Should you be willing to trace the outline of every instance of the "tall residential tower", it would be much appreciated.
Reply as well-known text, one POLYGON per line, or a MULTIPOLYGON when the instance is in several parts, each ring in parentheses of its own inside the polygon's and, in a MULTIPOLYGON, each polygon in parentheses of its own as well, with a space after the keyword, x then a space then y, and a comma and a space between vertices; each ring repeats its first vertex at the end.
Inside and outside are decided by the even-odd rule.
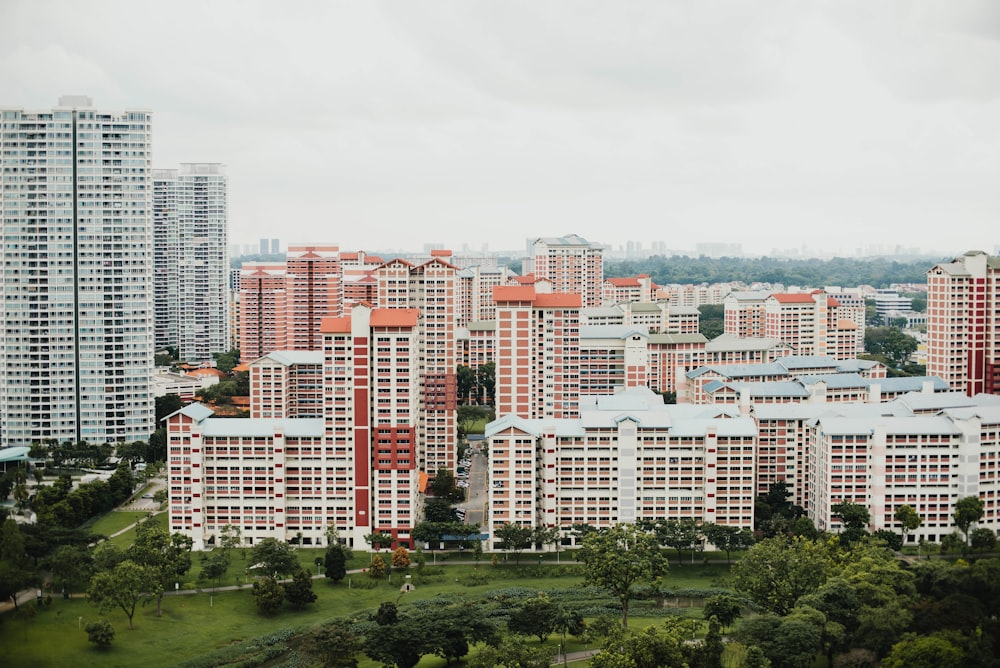
POLYGON ((153 171, 154 268, 155 346, 159 349, 170 345, 178 348, 180 359, 191 362, 210 362, 214 354, 228 351, 231 346, 230 336, 227 201, 227 179, 223 165, 212 163, 199 164, 189 163, 178 169, 153 171))
POLYGON ((150 384, 153 360, 153 275, 152 190, 150 157, 151 113, 145 110, 109 112, 96 109, 88 97, 66 96, 51 110, 0 109, 0 252, 4 261, 0 280, 0 446, 25 445, 46 439, 97 442, 129 441, 148 438, 153 429, 154 407, 150 384))

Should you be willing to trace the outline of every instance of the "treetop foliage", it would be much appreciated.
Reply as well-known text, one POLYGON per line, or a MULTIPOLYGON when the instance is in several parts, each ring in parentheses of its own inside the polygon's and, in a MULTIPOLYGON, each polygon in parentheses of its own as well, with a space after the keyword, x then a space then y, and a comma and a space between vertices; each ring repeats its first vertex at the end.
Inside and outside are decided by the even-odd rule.
POLYGON ((722 283, 736 281, 747 283, 761 282, 820 287, 827 285, 855 286, 868 285, 878 288, 887 288, 893 283, 925 283, 927 270, 944 258, 928 258, 902 261, 883 258, 786 259, 763 257, 759 258, 725 257, 719 258, 676 256, 670 257, 652 256, 644 259, 605 262, 605 276, 634 276, 640 274, 649 274, 654 282, 661 285, 678 284, 722 283))

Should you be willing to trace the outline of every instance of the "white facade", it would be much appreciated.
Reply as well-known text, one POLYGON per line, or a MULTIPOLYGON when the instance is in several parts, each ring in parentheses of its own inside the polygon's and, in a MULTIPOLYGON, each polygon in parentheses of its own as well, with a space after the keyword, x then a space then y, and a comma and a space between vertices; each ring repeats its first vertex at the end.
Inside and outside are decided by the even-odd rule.
POLYGON ((180 359, 191 362, 209 362, 215 353, 228 352, 232 343, 230 318, 227 201, 227 179, 223 165, 212 163, 199 164, 184 163, 179 170, 153 170, 155 261, 154 273, 155 343, 157 350, 170 345, 178 348, 180 359))
POLYGON ((154 412, 151 385, 153 353, 151 113, 143 109, 112 113, 96 110, 88 97, 68 96, 50 111, 0 108, 0 251, 4 263, 0 284, 0 416, 0 446, 25 445, 45 439, 97 442, 129 441, 147 438, 153 430, 154 412))

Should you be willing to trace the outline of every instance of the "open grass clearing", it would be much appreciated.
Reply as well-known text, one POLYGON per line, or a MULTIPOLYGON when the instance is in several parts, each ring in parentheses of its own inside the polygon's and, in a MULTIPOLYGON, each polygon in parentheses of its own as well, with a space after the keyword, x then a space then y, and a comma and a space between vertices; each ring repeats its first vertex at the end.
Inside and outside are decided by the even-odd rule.
MULTIPOLYGON (((313 581, 318 602, 302 612, 284 610, 272 617, 259 616, 247 584, 239 590, 168 595, 163 603, 163 618, 156 617, 155 602, 136 610, 134 631, 129 631, 126 617, 118 610, 107 615, 117 633, 111 649, 102 652, 86 640, 85 625, 100 618, 97 609, 81 598, 65 599, 54 597, 51 606, 40 608, 31 619, 23 619, 14 613, 5 614, 0 625, 0 645, 3 649, 4 665, 62 666, 71 664, 78 668, 93 666, 142 666, 146 668, 177 665, 231 645, 269 635, 281 629, 304 627, 333 618, 374 611, 380 602, 397 600, 404 611, 410 601, 436 597, 478 597, 491 590, 513 587, 552 591, 571 588, 583 582, 579 576, 544 576, 545 569, 479 566, 491 575, 489 581, 471 585, 474 566, 456 565, 437 569, 440 573, 421 580, 413 569, 411 579, 418 582, 416 590, 400 598, 399 589, 405 574, 393 572, 391 581, 374 583, 367 575, 352 575, 343 583, 332 587, 323 579, 313 581)), ((710 588, 718 577, 717 568, 695 566, 685 571, 684 588, 710 588)), ((630 624, 636 628, 659 622, 659 618, 644 617, 634 608, 630 624)), ((444 660, 427 657, 419 664, 423 668, 445 666, 444 660)), ((690 608, 683 611, 686 616, 700 617, 700 609, 690 608)), ((680 569, 675 569, 667 579, 673 588, 672 578, 680 569)), ((300 553, 319 553, 323 551, 302 549, 300 553)), ((584 649, 577 643, 571 643, 569 649, 584 649)), ((377 665, 363 658, 362 666, 377 665)), ((193 570, 199 569, 196 556, 193 570)), ((237 555, 233 563, 242 563, 237 555)))

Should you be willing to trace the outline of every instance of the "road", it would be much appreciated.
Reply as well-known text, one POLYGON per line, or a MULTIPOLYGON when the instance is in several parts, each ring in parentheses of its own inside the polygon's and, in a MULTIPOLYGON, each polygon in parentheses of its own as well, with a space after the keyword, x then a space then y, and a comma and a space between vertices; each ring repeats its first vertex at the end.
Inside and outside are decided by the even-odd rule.
POLYGON ((488 481, 487 476, 488 466, 487 457, 482 453, 481 446, 471 446, 470 450, 469 485, 467 495, 467 500, 463 505, 467 510, 465 521, 468 524, 477 524, 481 527, 485 527, 485 505, 488 500, 488 481))

